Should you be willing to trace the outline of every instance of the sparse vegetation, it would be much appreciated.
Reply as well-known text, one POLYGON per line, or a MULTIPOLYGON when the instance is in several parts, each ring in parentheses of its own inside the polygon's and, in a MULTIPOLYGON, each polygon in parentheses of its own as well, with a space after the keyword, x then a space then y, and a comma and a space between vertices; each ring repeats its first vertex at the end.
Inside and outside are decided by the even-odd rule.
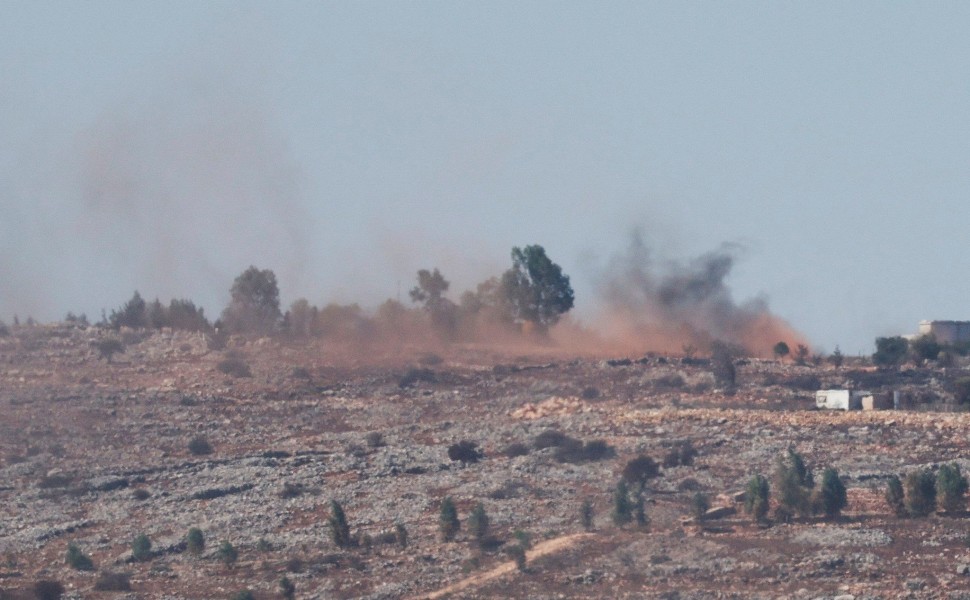
POLYGON ((95 348, 98 352, 100 358, 104 358, 109 365, 112 361, 112 357, 116 354, 125 353, 125 345, 117 338, 111 337, 107 337, 99 340, 94 343, 95 348))
POLYGON ((811 493, 814 487, 814 479, 811 471, 805 464, 800 454, 795 451, 793 447, 789 447, 785 454, 778 458, 775 469, 774 484, 777 491, 778 507, 777 517, 782 521, 787 521, 796 513, 805 516, 811 515, 813 511, 811 499, 811 493))
POLYGON ((659 468, 655 461, 649 456, 642 454, 627 462, 622 471, 622 478, 623 482, 636 486, 640 490, 644 489, 649 480, 658 477, 660 473, 659 468))
POLYGON ((295 598, 296 586, 288 577, 284 576, 279 581, 280 595, 286 600, 292 600, 295 598))
POLYGON ((60 600, 65 591, 64 587, 60 582, 52 580, 40 580, 35 583, 32 589, 34 595, 37 600, 60 600))
POLYGON ((513 458, 528 455, 529 453, 529 447, 525 444, 517 442, 508 445, 502 450, 502 454, 508 458, 513 458))
POLYGON ((847 505, 847 491, 836 469, 832 467, 828 467, 823 472, 821 483, 818 493, 817 503, 822 513, 831 518, 839 516, 841 512, 847 505))
POLYGON ((691 498, 691 515, 699 522, 705 521, 706 514, 710 507, 710 502, 706 494, 697 491, 691 498))
POLYGON ((247 589, 239 592, 232 596, 232 600, 256 600, 253 592, 247 589))
POLYGON ((554 453, 554 458, 561 463, 577 463, 602 460, 615 457, 615 449, 602 440, 593 440, 583 443, 582 441, 568 438, 568 440, 557 447, 554 453))
POLYGON ((613 509, 611 515, 614 524, 621 527, 632 521, 635 507, 634 503, 631 499, 628 486, 625 480, 621 479, 614 491, 613 496, 613 509))
POLYGON ((94 589, 98 591, 131 591, 130 577, 129 573, 115 572, 101 572, 94 584, 94 589))
POLYGON ((594 522, 594 509, 592 501, 586 498, 580 506, 580 522, 585 531, 592 531, 594 522))
POLYGON ((395 535, 396 541, 398 545, 402 550, 408 548, 408 531, 406 527, 403 523, 399 522, 395 524, 395 535))
POLYGON ((252 377, 252 373, 250 367, 242 358, 235 356, 228 356, 217 363, 216 368, 221 372, 232 377, 241 378, 248 378, 252 377))
POLYGON ((475 539, 478 544, 482 545, 488 536, 489 532, 490 521, 483 504, 479 502, 474 507, 468 518, 468 530, 475 539))
POLYGON ((895 515, 900 517, 905 516, 908 512, 905 503, 905 495, 903 485, 898 476, 892 475, 887 484, 887 488, 885 494, 885 498, 888 505, 895 515))

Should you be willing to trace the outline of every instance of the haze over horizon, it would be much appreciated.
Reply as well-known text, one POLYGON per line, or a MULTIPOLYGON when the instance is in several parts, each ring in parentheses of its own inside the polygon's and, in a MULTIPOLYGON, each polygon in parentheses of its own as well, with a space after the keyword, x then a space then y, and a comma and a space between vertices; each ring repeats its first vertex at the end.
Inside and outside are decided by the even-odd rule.
POLYGON ((592 319, 604 304, 597 287, 638 230, 661 271, 731 244, 734 260, 722 282, 733 303, 763 303, 822 350, 869 354, 876 336, 914 332, 919 319, 970 319, 970 283, 955 277, 970 260, 960 242, 970 223, 964 195, 970 181, 970 76, 963 64, 970 53, 970 6, 959 4, 620 3, 605 5, 569 2, 164 3, 104 2, 6 2, 0 9, 0 241, 0 318, 61 319, 68 310, 96 319, 138 291, 146 298, 192 298, 213 319, 226 304, 231 280, 251 264, 276 271, 285 305, 297 298, 376 305, 387 297, 405 299, 418 269, 438 267, 452 283, 451 297, 508 267, 510 247, 539 243, 573 280, 579 319, 592 319))

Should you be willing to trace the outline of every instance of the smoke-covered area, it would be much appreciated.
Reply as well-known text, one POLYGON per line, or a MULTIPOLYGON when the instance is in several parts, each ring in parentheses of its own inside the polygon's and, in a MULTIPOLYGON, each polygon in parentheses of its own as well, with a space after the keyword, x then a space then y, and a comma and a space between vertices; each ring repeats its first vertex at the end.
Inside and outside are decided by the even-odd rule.
POLYGON ((597 286, 604 311, 601 323, 602 334, 634 349, 679 352, 687 345, 705 351, 713 340, 720 340, 739 345, 755 355, 770 356, 774 344, 783 340, 791 345, 806 343, 804 337, 783 320, 771 313, 764 297, 737 302, 726 282, 742 248, 735 244, 724 244, 716 249, 685 262, 657 260, 640 232, 633 232, 627 250, 612 257, 597 279, 597 286))

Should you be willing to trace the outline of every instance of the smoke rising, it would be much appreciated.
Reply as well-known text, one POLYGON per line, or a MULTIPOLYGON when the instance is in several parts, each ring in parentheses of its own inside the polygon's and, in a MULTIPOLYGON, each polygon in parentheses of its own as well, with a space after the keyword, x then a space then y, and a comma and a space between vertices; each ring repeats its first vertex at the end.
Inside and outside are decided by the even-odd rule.
POLYGON ((638 349, 672 352, 680 352, 686 344, 705 351, 713 340, 721 340, 740 345, 756 355, 769 356, 778 340, 793 345, 805 342, 805 338, 783 320, 772 314, 763 297, 737 302, 726 282, 742 248, 735 244, 723 244, 718 248, 686 262, 657 261, 644 239, 641 231, 632 234, 628 249, 614 256, 597 278, 597 286, 605 311, 602 321, 605 335, 638 349))

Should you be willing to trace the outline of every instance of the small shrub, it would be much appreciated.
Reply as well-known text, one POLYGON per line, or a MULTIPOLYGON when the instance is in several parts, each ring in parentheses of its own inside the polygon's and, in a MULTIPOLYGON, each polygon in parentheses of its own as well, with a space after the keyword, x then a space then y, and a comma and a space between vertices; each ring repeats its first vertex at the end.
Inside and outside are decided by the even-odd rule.
POLYGON ((525 572, 527 569, 527 560, 526 549, 520 545, 517 544, 510 547, 509 552, 515 563, 517 568, 520 572, 525 572))
POLYGON ((207 455, 213 453, 213 448, 206 438, 201 436, 198 436, 191 439, 188 444, 188 448, 191 454, 198 456, 207 455))
POLYGON ((528 455, 529 453, 529 449, 527 445, 522 443, 511 443, 502 450, 503 455, 509 458, 513 458, 528 455))
POLYGON ((33 587, 34 596, 39 600, 59 600, 63 595, 65 590, 63 585, 57 581, 49 580, 40 580, 35 583, 33 587))
POLYGON ((374 432, 369 432, 365 437, 367 445, 371 448, 376 448, 386 446, 383 436, 381 432, 374 432))
POLYGON ((217 369, 221 372, 227 375, 238 378, 248 378, 253 376, 250 368, 246 362, 240 358, 232 357, 228 357, 217 363, 217 369))
POLYGON ((273 550, 273 545, 267 540, 261 537, 257 542, 256 547, 256 551, 264 553, 269 552, 273 550))
POLYGON ((223 541, 219 547, 217 554, 220 561, 224 563, 226 566, 231 567, 238 559, 238 550, 228 541, 223 541))
POLYGON ((537 450, 553 447, 559 447, 576 440, 559 431, 550 429, 542 432, 535 437, 533 441, 533 447, 537 450))
POLYGON ((412 387, 419 382, 436 383, 436 378, 435 374, 432 370, 424 368, 412 368, 405 372, 405 373, 399 380, 398 384, 401 389, 412 387))
POLYGON ((143 488, 137 488, 132 491, 132 496, 135 500, 142 501, 146 500, 151 497, 151 493, 147 489, 143 488))
POLYGON ((590 386, 584 388, 581 392, 581 398, 585 400, 595 400, 600 398, 601 394, 599 389, 595 387, 590 386))
POLYGON ((288 572, 296 574, 302 572, 304 568, 304 563, 300 558, 296 557, 292 557, 287 560, 285 567, 288 572))
POLYGON ((279 582, 280 593, 285 600, 293 600, 295 597, 296 586, 290 579, 283 575, 279 582))
POLYGON ((580 521, 585 531, 592 531, 594 520, 594 508, 591 500, 585 499, 580 507, 580 521))
POLYGON ((284 482, 283 487, 277 495, 282 499, 296 498, 306 492, 306 488, 301 484, 296 484, 288 482, 284 482))
POLYGON ((255 596, 252 591, 248 590, 244 590, 239 592, 232 596, 232 600, 255 600, 255 596))
POLYGON ((131 548, 132 552, 132 558, 136 561, 143 562, 149 560, 151 557, 151 551, 152 545, 150 539, 146 534, 142 533, 133 540, 131 548))
POLYGON ((42 489, 62 488, 68 486, 74 480, 67 475, 55 474, 43 477, 38 483, 38 487, 42 489))
POLYGON ((594 440, 584 443, 578 440, 571 440, 570 442, 558 447, 553 455, 556 460, 562 463, 576 463, 601 460, 615 456, 615 449, 602 440, 594 440))
POLYGON ((657 378, 651 382, 653 388, 658 391, 667 390, 675 390, 683 388, 686 382, 680 374, 668 374, 657 378))
POLYGON ((406 549, 408 546, 408 531, 403 523, 395 523, 395 537, 397 543, 401 549, 406 549))
POLYGON ((312 380, 312 376, 310 372, 307 368, 303 367, 294 367, 291 372, 291 377, 295 379, 312 380))
POLYGON ((111 572, 101 572, 94 584, 94 589, 98 591, 131 591, 130 578, 129 573, 111 572))
POLYGON ((476 443, 469 441, 461 441, 448 447, 448 457, 453 461, 460 461, 464 464, 475 463, 484 457, 483 453, 478 449, 476 443))
POLYGON ((348 522, 346 516, 340 503, 335 500, 331 500, 330 506, 331 510, 331 514, 328 520, 331 533, 331 538, 335 545, 340 548, 349 548, 352 544, 352 539, 348 522))
POLYGON ((86 571, 90 571, 94 570, 94 564, 91 558, 85 554, 83 552, 75 543, 71 542, 67 548, 66 557, 66 561, 68 565, 77 570, 86 571))
POLYGON ((907 511, 905 503, 905 497, 903 485, 898 476, 894 475, 888 480, 885 496, 886 501, 889 507, 897 517, 901 517, 906 515, 907 511))
POLYGON ((908 513, 914 517, 920 517, 928 515, 936 509, 936 490, 935 479, 930 469, 922 469, 910 473, 907 477, 905 483, 905 503, 908 513))
POLYGON ((940 506, 944 511, 951 512, 963 511, 966 507, 966 495, 968 487, 967 479, 962 475, 959 466, 955 463, 940 466, 937 474, 936 483, 936 495, 940 506))
POLYGON ((189 552, 194 555, 199 555, 205 550, 205 538, 201 529, 193 527, 188 530, 186 537, 186 547, 189 552))
POLYGON ((439 518, 439 528, 443 541, 448 542, 453 541, 455 537, 460 529, 460 522, 458 518, 457 509, 454 502, 450 496, 446 496, 441 503, 439 518))
POLYGON ((520 546, 527 550, 532 547, 531 538, 528 533, 520 529, 514 530, 513 536, 517 541, 520 546))

